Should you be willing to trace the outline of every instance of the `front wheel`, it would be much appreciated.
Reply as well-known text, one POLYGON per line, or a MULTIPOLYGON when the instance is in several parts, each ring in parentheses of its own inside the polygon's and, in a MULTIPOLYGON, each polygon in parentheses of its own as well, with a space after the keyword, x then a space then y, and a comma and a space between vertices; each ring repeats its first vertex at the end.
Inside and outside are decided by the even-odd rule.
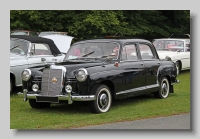
POLYGON ((10 95, 13 91, 13 83, 11 79, 10 80, 10 95))
POLYGON ((97 89, 95 94, 96 98, 95 100, 90 102, 89 104, 89 108, 92 113, 103 113, 108 112, 111 106, 112 100, 111 92, 110 91, 108 87, 104 85, 100 85, 97 89))
POLYGON ((50 106, 51 103, 43 102, 36 102, 36 100, 34 99, 29 99, 29 103, 32 108, 39 109, 51 107, 50 106))
POLYGON ((155 92, 154 95, 156 98, 167 98, 169 94, 169 82, 167 78, 165 77, 163 77, 161 81, 159 91, 155 92))

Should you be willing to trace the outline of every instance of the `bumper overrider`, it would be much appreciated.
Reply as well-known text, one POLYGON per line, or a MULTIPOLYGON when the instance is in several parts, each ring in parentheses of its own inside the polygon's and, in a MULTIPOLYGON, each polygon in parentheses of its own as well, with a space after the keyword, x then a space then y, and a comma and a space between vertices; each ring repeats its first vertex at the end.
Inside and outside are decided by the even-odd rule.
POLYGON ((59 103, 60 100, 68 101, 68 104, 72 104, 74 100, 75 101, 92 101, 96 99, 95 96, 96 95, 77 95, 75 96, 70 93, 72 92, 68 92, 68 94, 64 95, 47 96, 45 96, 38 94, 34 93, 36 94, 29 94, 27 89, 24 89, 22 94, 22 92, 20 92, 19 91, 18 96, 22 96, 23 97, 23 101, 27 101, 29 99, 36 99, 37 102, 44 102, 55 103, 59 103))
POLYGON ((170 84, 172 85, 180 83, 180 80, 176 79, 174 83, 170 84))

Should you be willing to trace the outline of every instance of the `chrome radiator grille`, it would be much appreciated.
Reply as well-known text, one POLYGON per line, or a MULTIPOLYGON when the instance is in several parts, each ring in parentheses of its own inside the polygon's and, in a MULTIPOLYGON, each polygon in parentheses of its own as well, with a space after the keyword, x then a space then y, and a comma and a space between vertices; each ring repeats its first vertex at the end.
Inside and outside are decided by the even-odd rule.
POLYGON ((61 93, 62 89, 63 73, 61 69, 44 69, 43 72, 42 78, 41 91, 41 95, 48 96, 52 96, 59 95, 61 93))

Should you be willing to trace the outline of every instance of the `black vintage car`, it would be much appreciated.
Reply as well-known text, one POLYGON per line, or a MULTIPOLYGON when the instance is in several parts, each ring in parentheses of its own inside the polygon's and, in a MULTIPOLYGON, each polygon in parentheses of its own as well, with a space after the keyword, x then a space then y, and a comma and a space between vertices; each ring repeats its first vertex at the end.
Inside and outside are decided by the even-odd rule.
MULTIPOLYGON (((18 95, 22 95, 25 102, 29 99, 29 103, 32 108, 47 108, 53 103, 66 103, 71 104, 77 101, 87 101, 89 108, 92 113, 101 113, 108 112, 111 106, 113 99, 119 99, 151 93, 157 98, 167 98, 170 93, 174 93, 173 85, 180 82, 176 79, 177 75, 176 66, 172 61, 166 60, 160 60, 156 51, 151 42, 143 39, 124 39, 117 38, 113 39, 94 39, 77 42, 73 44, 67 53, 63 62, 57 63, 50 65, 46 64, 46 67, 37 67, 26 69, 22 72, 23 88, 23 93, 18 93, 18 95)), ((45 62, 45 58, 41 60, 45 62)))

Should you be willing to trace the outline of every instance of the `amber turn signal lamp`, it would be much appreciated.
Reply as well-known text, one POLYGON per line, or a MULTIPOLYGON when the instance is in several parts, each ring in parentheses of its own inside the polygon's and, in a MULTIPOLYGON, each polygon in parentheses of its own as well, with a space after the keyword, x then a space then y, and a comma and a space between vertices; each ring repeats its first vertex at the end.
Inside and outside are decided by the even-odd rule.
POLYGON ((118 67, 118 62, 115 62, 114 66, 118 67))

